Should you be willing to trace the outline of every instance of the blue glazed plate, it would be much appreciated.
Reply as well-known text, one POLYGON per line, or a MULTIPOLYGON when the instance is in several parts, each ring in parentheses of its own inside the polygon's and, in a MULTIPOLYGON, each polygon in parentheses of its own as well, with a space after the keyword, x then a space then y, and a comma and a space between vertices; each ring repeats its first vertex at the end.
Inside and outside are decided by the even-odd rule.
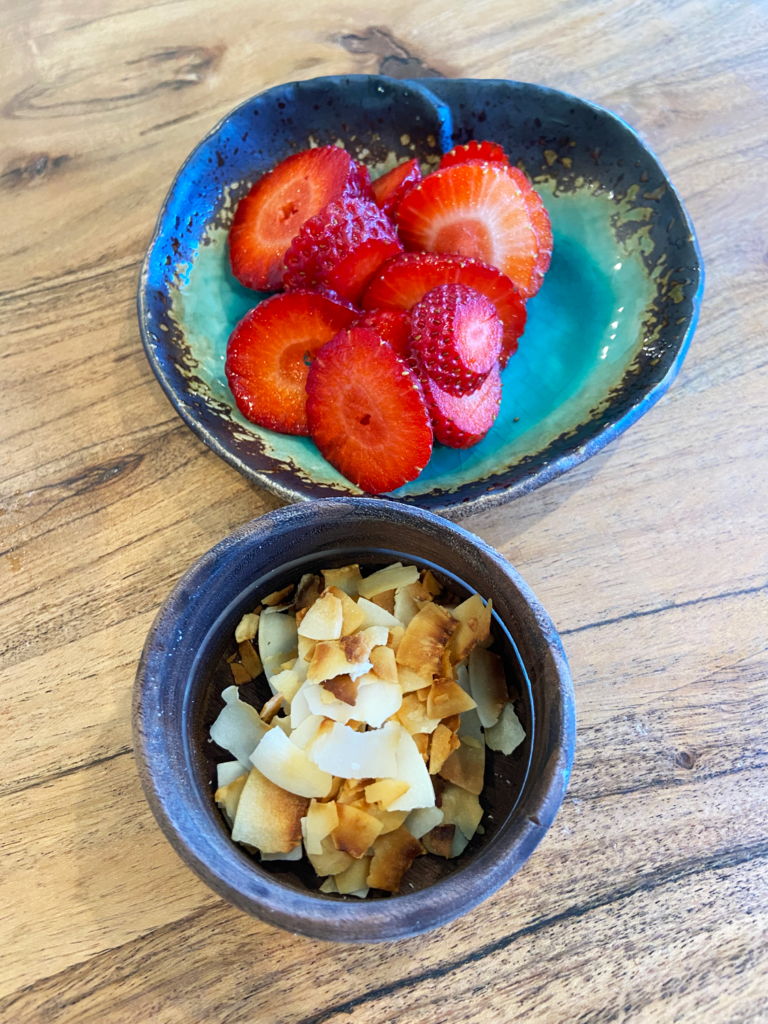
POLYGON ((139 317, 146 354, 164 390, 181 416, 211 448, 250 479, 290 501, 361 493, 322 458, 310 439, 277 434, 249 423, 237 410, 223 375, 227 338, 239 319, 265 296, 242 287, 230 274, 226 234, 237 202, 263 173, 289 154, 312 145, 342 144, 375 175, 416 154, 426 171, 436 166, 443 150, 475 138, 497 141, 529 173, 549 212, 555 237, 552 264, 541 290, 529 303, 527 329, 503 376, 503 399, 497 422, 482 443, 464 452, 437 445, 421 477, 388 496, 457 518, 497 505, 539 486, 594 454, 648 410, 664 393, 678 371, 695 328, 705 278, 700 253, 685 207, 653 154, 623 121, 601 108, 554 90, 510 81, 429 79, 411 83, 375 75, 322 78, 275 87, 236 108, 200 143, 179 172, 161 212, 140 278, 139 317))

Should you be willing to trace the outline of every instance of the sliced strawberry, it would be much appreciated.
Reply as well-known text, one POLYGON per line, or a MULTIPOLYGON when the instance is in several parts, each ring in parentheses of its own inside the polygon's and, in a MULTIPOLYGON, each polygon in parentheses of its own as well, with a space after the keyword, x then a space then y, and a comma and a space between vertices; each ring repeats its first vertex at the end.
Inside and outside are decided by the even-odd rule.
POLYGON ((264 427, 289 434, 309 435, 306 411, 306 383, 311 361, 322 346, 356 319, 358 313, 315 292, 298 291, 273 296, 261 303, 241 320, 229 338, 225 370, 228 382, 239 409, 246 418, 264 427))
POLYGON ((411 332, 411 317, 404 312, 385 310, 374 310, 365 314, 355 322, 355 327, 364 327, 372 330, 391 345, 400 358, 406 358, 408 353, 408 345, 411 332))
POLYGON ((354 168, 352 182, 349 191, 357 194, 362 198, 372 200, 374 199, 371 180, 369 171, 366 165, 358 161, 353 160, 354 168))
POLYGON ((553 246, 553 238, 550 219, 542 200, 525 173, 517 167, 510 165, 507 169, 507 173, 521 187, 531 221, 539 246, 537 257, 532 274, 533 283, 538 282, 537 291, 541 284, 544 276, 550 265, 553 246))
POLYGON ((238 205, 229 234, 230 260, 233 273, 242 284, 258 290, 273 290, 280 287, 286 250, 304 222, 332 200, 349 191, 357 195, 361 187, 358 168, 348 153, 334 145, 292 154, 259 179, 238 205))
POLYGON ((396 207, 402 199, 416 184, 422 180, 422 176, 418 160, 414 158, 404 163, 399 165, 372 182, 371 186, 374 200, 379 208, 383 210, 387 215, 392 216, 396 207))
POLYGON ((442 156, 439 165, 439 169, 476 159, 488 162, 496 162, 509 165, 509 160, 501 146, 493 142, 473 140, 464 145, 458 145, 442 156))
POLYGON ((403 250, 394 225, 372 201, 346 196, 330 203, 305 223, 286 253, 283 280, 286 289, 307 288, 329 288, 342 298, 357 304, 366 286, 384 261, 403 250))
POLYGON ((501 381, 499 369, 496 365, 480 387, 469 395, 455 396, 443 391, 425 374, 421 375, 423 390, 432 421, 435 439, 452 448, 468 448, 482 440, 493 424, 498 413, 501 399, 501 381))
POLYGON ((495 306, 504 328, 501 361, 502 369, 518 347, 518 339, 524 331, 526 320, 525 304, 512 282, 498 270, 474 259, 448 254, 425 254, 403 253, 387 262, 372 281, 362 298, 363 309, 409 310, 429 291, 441 284, 458 283, 467 285, 484 294, 495 306))
POLYGON ((479 292, 463 284, 444 284, 430 291, 412 310, 410 346, 419 363, 434 383, 443 391, 456 396, 469 395, 480 387, 498 361, 501 350, 502 325, 492 302, 479 292))
POLYGON ((401 201, 395 214, 403 244, 410 250, 455 253, 479 259, 497 268, 514 282, 525 299, 535 294, 540 284, 534 273, 539 247, 523 193, 518 183, 506 173, 507 168, 502 164, 472 161, 454 165, 430 174, 401 201))
POLYGON ((355 327, 341 332, 320 350, 310 369, 307 385, 307 413, 312 437, 323 456, 348 479, 368 493, 388 492, 416 478, 426 464, 432 451, 432 432, 422 390, 416 375, 395 353, 391 346, 369 329, 355 327))

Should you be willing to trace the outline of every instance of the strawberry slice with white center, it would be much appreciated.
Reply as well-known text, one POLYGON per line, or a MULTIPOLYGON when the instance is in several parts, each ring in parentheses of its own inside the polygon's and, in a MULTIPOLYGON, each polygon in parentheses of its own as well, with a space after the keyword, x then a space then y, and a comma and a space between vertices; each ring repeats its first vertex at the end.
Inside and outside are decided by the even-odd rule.
POLYGON ((312 438, 323 456, 348 479, 366 492, 374 494, 388 492, 416 478, 427 463, 432 451, 432 430, 420 383, 415 373, 395 353, 391 346, 369 329, 356 327, 341 332, 321 349, 311 366, 307 382, 307 412, 312 438))
POLYGON ((363 309, 410 310, 430 291, 441 284, 454 283, 465 284, 486 296, 494 305, 503 325, 502 352, 500 359, 502 369, 518 347, 518 339, 524 331, 526 320, 525 303, 511 281, 497 269, 470 258, 447 254, 426 254, 404 253, 387 261, 382 267, 365 292, 362 302, 363 309))
POLYGON ((275 290, 281 286, 284 256, 291 242, 306 221, 315 215, 328 203, 346 193, 370 196, 370 184, 366 170, 355 163, 347 152, 333 145, 294 153, 260 178, 238 204, 229 234, 230 260, 233 274, 245 286, 259 290, 275 290))
POLYGON ((225 370, 228 382, 239 409, 246 418, 264 427, 287 434, 309 435, 309 427, 306 411, 306 384, 311 362, 321 347, 344 328, 350 326, 359 316, 358 312, 315 292, 298 291, 273 296, 261 303, 241 320, 229 338, 225 370))
POLYGON ((504 164, 471 161, 450 166, 429 175, 403 198, 396 210, 395 216, 403 246, 412 251, 454 253, 478 259, 498 269, 513 281, 524 298, 532 297, 540 283, 534 275, 539 246, 520 184, 507 174, 504 164))
POLYGON ((503 328, 494 306, 484 295, 465 285, 459 284, 444 284, 428 292, 411 312, 411 350, 430 378, 443 391, 458 396, 470 394, 482 385, 492 368, 497 365, 500 353, 503 328))

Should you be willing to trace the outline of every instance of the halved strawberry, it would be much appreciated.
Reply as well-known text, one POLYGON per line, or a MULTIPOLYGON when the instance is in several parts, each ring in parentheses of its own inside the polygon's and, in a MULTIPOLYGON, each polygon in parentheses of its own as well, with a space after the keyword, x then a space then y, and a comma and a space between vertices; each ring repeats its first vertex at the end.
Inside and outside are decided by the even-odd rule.
POLYGON ((440 161, 439 169, 477 159, 488 162, 497 162, 509 165, 509 160, 502 147, 496 143, 488 141, 479 141, 473 140, 466 144, 455 146, 447 153, 443 155, 440 161))
POLYGON ((422 390, 416 375, 395 353, 391 346, 368 329, 355 327, 341 332, 320 350, 310 369, 307 385, 307 412, 312 438, 323 456, 348 479, 368 493, 388 492, 416 478, 426 464, 432 451, 432 432, 422 390))
POLYGON ((442 390, 425 374, 420 375, 424 394, 431 418, 435 439, 452 448, 468 448, 482 440, 490 429, 498 414, 501 398, 501 381, 499 367, 495 366, 480 387, 469 395, 459 396, 452 395, 442 390))
POLYGON ((518 183, 506 173, 506 165, 472 161, 454 165, 430 174, 400 201, 395 217, 403 244, 410 250, 455 253, 479 259, 497 268, 514 282, 525 299, 532 296, 541 284, 534 273, 539 247, 523 193, 518 183))
POLYGON ((245 286, 260 290, 273 290, 280 287, 286 250, 306 220, 313 216, 330 201, 349 191, 357 195, 363 187, 358 167, 348 153, 334 145, 298 152, 290 156, 260 178, 238 205, 229 234, 230 260, 233 274, 245 286))
POLYGON ((392 216, 395 209, 404 196, 423 178, 418 160, 414 158, 399 165, 372 182, 371 186, 374 200, 379 208, 383 210, 387 215, 392 216))
POLYGON ((285 256, 284 286, 289 290, 300 288, 329 288, 342 298, 357 304, 368 283, 385 260, 403 250, 392 222, 372 201, 349 196, 345 196, 331 202, 306 222, 292 242, 285 256))
POLYGON ((425 254, 403 253, 385 263, 365 292, 362 303, 364 309, 410 310, 429 291, 441 284, 458 283, 467 285, 484 294, 494 305, 503 325, 502 353, 500 360, 502 369, 518 347, 518 339, 524 331, 526 320, 525 304, 512 282, 497 269, 472 258, 446 254, 425 254))
POLYGON ((430 291, 412 310, 410 348, 430 378, 442 391, 458 396, 471 394, 482 385, 492 368, 497 365, 501 349, 502 325, 492 302, 479 292, 463 284, 444 284, 430 291))
POLYGON ((289 434, 309 435, 306 411, 306 382, 312 360, 323 345, 357 318, 357 312, 315 292, 298 291, 273 296, 262 302, 241 320, 228 340, 225 370, 228 382, 239 409, 246 418, 264 427, 289 434))
POLYGON ((364 327, 372 330, 391 345, 400 358, 406 358, 408 353, 408 345, 411 332, 411 320, 409 315, 404 312, 385 310, 374 310, 365 314, 355 322, 355 327, 364 327))

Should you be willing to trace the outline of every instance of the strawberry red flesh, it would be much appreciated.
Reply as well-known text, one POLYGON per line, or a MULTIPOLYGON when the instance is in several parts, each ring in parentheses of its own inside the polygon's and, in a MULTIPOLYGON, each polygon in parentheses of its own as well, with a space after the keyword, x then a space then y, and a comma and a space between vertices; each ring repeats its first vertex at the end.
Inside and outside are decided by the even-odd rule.
POLYGON ((284 285, 289 291, 299 288, 330 289, 341 298, 357 304, 370 281, 384 261, 403 250, 392 222, 373 202, 355 197, 346 196, 330 203, 306 222, 292 242, 285 257, 284 285))
POLYGON ((414 158, 399 165, 372 182, 371 186, 374 200, 379 208, 383 210, 387 215, 392 216, 401 199, 417 184, 422 180, 422 176, 418 160, 414 158))
POLYGON ((525 304, 512 282, 497 269, 470 258, 446 254, 424 254, 404 253, 386 262, 367 289, 362 301, 365 309, 409 310, 431 290, 441 284, 458 283, 468 285, 486 296, 494 305, 503 325, 502 353, 500 360, 502 368, 518 347, 518 339, 524 331, 526 320, 525 304))
POLYGON ((421 377, 424 394, 431 417, 435 439, 449 447, 463 449, 473 446, 483 439, 493 424, 498 414, 501 398, 501 381, 498 366, 494 366, 478 390, 464 396, 454 396, 442 390, 424 373, 421 377))
POLYGON ((408 354, 409 341, 411 332, 411 319, 408 313, 404 312, 385 310, 374 310, 365 314, 355 322, 355 326, 369 328, 390 344, 400 358, 406 358, 408 354))
POLYGON ((550 265, 553 246, 553 238, 550 219, 546 209, 539 195, 535 190, 525 173, 517 167, 509 166, 506 172, 519 186, 523 194, 531 221, 532 226, 538 242, 538 251, 532 274, 533 287, 540 288, 544 276, 550 265))
POLYGON ((307 412, 312 438, 323 456, 348 479, 367 493, 377 494, 391 491, 417 477, 428 461, 432 448, 432 430, 421 387, 416 375, 395 353, 391 346, 367 328, 356 327, 341 332, 320 350, 310 369, 307 385, 307 412))
POLYGON ((358 313, 317 293, 299 291, 270 297, 248 313, 235 328, 228 342, 225 369, 228 382, 239 409, 246 418, 264 427, 289 434, 309 435, 309 427, 306 411, 306 382, 312 360, 322 346, 356 319, 358 313))
POLYGON ((463 145, 458 145, 442 156, 439 169, 477 159, 488 162, 495 162, 509 165, 509 160, 501 146, 493 142, 473 140, 463 145))
POLYGON ((520 185, 507 173, 504 164, 470 161, 453 165, 429 175, 403 198, 396 211, 396 219, 404 246, 409 250, 454 253, 475 258, 497 268, 514 282, 524 299, 534 295, 540 283, 534 272, 539 247, 520 185))
POLYGON ((491 370, 497 363, 501 351, 502 325, 492 302, 479 292, 463 284, 444 284, 430 291, 412 310, 410 346, 419 363, 433 382, 443 391, 456 396, 471 394, 481 386, 491 370))
POLYGON ((305 222, 316 214, 328 203, 346 193, 359 194, 364 185, 358 167, 347 152, 333 145, 297 153, 290 156, 261 178, 238 204, 229 234, 230 262, 234 276, 244 285, 259 290, 274 290, 281 286, 284 257, 291 242, 305 222))

